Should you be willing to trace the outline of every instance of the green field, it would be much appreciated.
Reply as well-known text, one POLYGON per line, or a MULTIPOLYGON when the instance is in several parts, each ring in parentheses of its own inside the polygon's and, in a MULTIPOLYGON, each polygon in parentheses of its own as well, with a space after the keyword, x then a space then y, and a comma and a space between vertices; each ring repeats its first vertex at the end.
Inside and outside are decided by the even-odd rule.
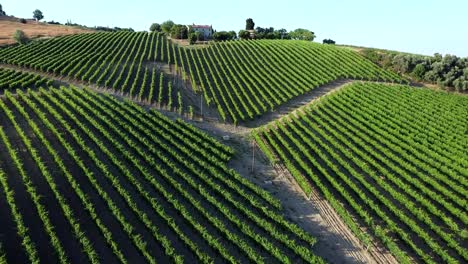
POLYGON ((41 87, 46 87, 51 85, 52 81, 46 78, 36 74, 22 72, 9 69, 0 68, 0 95, 5 90, 15 90, 15 89, 32 87, 36 88, 41 87))
POLYGON ((402 82, 401 78, 395 74, 381 69, 357 53, 348 49, 302 41, 263 40, 259 41, 233 41, 210 45, 206 48, 195 49, 180 47, 167 40, 164 35, 155 33, 144 33, 121 32, 117 33, 97 33, 66 36, 20 46, 11 47, 0 50, 0 62, 33 69, 61 76, 67 76, 73 79, 113 90, 139 100, 166 106, 170 109, 187 107, 189 103, 178 105, 180 96, 186 103, 190 92, 204 93, 205 102, 216 107, 222 120, 237 123, 257 117, 291 99, 301 95, 319 86, 342 78, 402 82), (182 89, 176 84, 174 74, 178 74, 182 81, 191 84, 192 90, 182 89), (161 71, 161 63, 169 66, 170 73, 161 71))
POLYGON ((403 263, 410 262, 414 259, 428 263, 462 263, 468 261, 468 202, 468 97, 404 86, 369 83, 358 83, 349 85, 296 113, 283 118, 255 131, 256 140, 273 162, 280 162, 286 166, 306 193, 316 189, 327 199, 348 225, 365 243, 369 243, 371 237, 377 238, 403 263), (371 235, 362 231, 364 226, 371 235))
POLYGON ((280 202, 226 166, 234 151, 182 121, 173 121, 154 111, 148 112, 133 103, 120 101, 110 96, 72 87, 66 88, 21 92, 14 95, 8 91, 0 101, 0 178, 1 182, 0 201, 2 244, 7 255, 17 262, 104 263, 230 262, 278 262, 289 263, 322 261, 310 250, 316 239, 285 219, 279 212, 280 202))
POLYGON ((326 261, 375 259, 379 263, 389 251, 399 263, 468 263, 468 96, 408 86, 406 80, 394 73, 384 70, 349 48, 296 40, 242 40, 214 42, 196 47, 180 46, 161 33, 119 31, 82 34, 46 39, 0 49, 0 263, 206 263, 322 263, 326 261), (270 117, 286 115, 264 126, 250 128, 270 117), (199 104, 205 110, 206 118, 199 118, 199 104), (302 190, 283 175, 292 175, 302 190), (256 152, 256 143, 263 152, 256 152), (353 238, 346 225, 358 239, 353 238))
POLYGON ((85 84, 94 84, 137 99, 169 108, 177 107, 179 88, 174 86, 174 81, 152 62, 161 60, 170 63, 172 59, 165 53, 170 51, 170 44, 163 35, 157 34, 122 32, 117 33, 91 33, 59 37, 44 41, 38 41, 25 45, 11 47, 0 50, 0 62, 54 74, 58 77, 65 76, 85 84))
POLYGON ((188 57, 184 67, 188 70, 190 77, 204 93, 207 101, 215 103, 223 120, 227 119, 237 123, 244 120, 252 119, 274 109, 278 106, 317 87, 342 78, 353 79, 378 80, 392 82, 401 80, 397 75, 384 71, 354 52, 346 49, 303 41, 260 40, 258 41, 230 41, 212 45, 204 49, 198 49, 180 50, 188 57))

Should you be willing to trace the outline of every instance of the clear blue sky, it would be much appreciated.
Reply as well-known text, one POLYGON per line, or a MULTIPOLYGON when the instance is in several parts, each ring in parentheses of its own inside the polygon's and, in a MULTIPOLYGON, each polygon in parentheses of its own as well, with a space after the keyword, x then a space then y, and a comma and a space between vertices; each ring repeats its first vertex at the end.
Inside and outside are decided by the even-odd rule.
POLYGON ((239 0, 235 1, 195 0, 162 1, 140 0, 126 1, 104 0, 81 0, 77 1, 57 0, 0 0, 6 13, 21 17, 31 17, 33 10, 37 8, 44 12, 45 20, 65 22, 69 19, 74 22, 91 26, 99 25, 106 26, 131 27, 137 30, 147 30, 152 22, 160 23, 168 19, 181 24, 212 24, 216 30, 239 30, 245 27, 245 18, 254 18, 255 26, 281 28, 291 30, 301 27, 314 31, 319 42, 326 38, 331 38, 338 43, 381 48, 431 55, 436 52, 444 54, 448 53, 464 57, 468 56, 468 0, 357 0, 353 1, 337 0, 317 1, 305 0, 269 1, 239 0))

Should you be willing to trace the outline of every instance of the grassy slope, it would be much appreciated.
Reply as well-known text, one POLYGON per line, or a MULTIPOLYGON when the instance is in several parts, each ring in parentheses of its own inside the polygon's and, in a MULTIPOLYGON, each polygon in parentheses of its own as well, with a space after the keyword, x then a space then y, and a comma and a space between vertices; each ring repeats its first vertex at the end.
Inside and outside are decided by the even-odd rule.
POLYGON ((26 24, 21 23, 17 21, 17 19, 4 18, 0 18, 0 45, 14 44, 15 42, 12 37, 15 31, 19 29, 25 32, 28 37, 32 39, 41 38, 53 37, 66 35, 83 33, 94 32, 90 30, 86 30, 75 27, 60 25, 51 25, 43 23, 38 23, 28 20, 26 24))

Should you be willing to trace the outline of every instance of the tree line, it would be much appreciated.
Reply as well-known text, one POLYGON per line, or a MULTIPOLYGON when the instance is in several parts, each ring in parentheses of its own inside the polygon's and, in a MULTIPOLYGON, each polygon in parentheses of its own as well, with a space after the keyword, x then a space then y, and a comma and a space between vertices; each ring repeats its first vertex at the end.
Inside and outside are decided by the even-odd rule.
POLYGON ((444 56, 438 53, 434 54, 434 56, 426 56, 420 55, 386 51, 374 49, 364 49, 362 52, 365 57, 387 69, 389 69, 399 74, 408 76, 415 80, 438 85, 442 88, 453 89, 460 92, 464 91, 464 92, 468 91, 468 57, 461 58, 454 55, 448 54, 444 56))
MULTIPOLYGON (((289 39, 313 41, 316 37, 314 32, 307 29, 299 28, 289 32, 285 28, 277 29, 270 27, 255 27, 255 23, 251 17, 246 20, 246 27, 237 33, 234 31, 218 31, 214 30, 212 37, 212 40, 217 41, 224 41, 238 39, 289 39)), ((196 42, 205 40, 203 35, 192 30, 191 26, 181 25, 183 24, 177 24, 170 20, 160 23, 153 23, 149 29, 152 32, 162 32, 176 39, 189 39, 190 43, 192 44, 196 42)), ((333 40, 325 38, 324 43, 329 44, 336 44, 333 40)))

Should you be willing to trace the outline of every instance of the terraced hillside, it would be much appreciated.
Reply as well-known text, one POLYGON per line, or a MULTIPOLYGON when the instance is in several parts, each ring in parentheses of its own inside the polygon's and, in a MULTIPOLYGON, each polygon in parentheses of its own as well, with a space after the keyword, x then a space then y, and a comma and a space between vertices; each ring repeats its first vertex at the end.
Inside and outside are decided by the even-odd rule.
POLYGON ((305 93, 319 86, 341 78, 376 80, 392 82, 402 82, 399 76, 381 69, 354 51, 333 46, 300 41, 263 40, 257 41, 235 41, 213 44, 206 48, 185 48, 174 45, 161 34, 119 32, 72 35, 0 50, 0 62, 34 69, 62 76, 67 76, 88 83, 115 90, 123 94, 152 103, 178 108, 187 107, 189 103, 176 104, 188 100, 190 91, 173 84, 176 78, 162 72, 163 65, 169 64, 170 72, 179 74, 184 81, 192 84, 193 91, 204 94, 205 103, 214 104, 223 120, 235 123, 254 118, 293 98, 305 93))
POLYGON ((154 111, 148 112, 135 104, 89 90, 71 87, 32 90, 13 94, 7 90, 0 100, 0 235, 1 255, 6 254, 7 263, 88 263, 165 263, 258 262, 308 263, 323 262, 310 251, 316 239, 280 215, 280 203, 266 192, 227 167, 226 163, 234 152, 183 121, 173 121, 154 111))
POLYGON ((280 162, 286 166, 306 193, 310 193, 313 187, 322 194, 361 240, 368 244, 372 238, 378 238, 398 259, 400 263, 418 262, 433 263, 466 263, 468 259, 468 130, 468 97, 406 86, 369 83, 355 83, 321 99, 308 107, 257 130, 254 134, 259 145, 273 162, 280 162), (363 227, 369 232, 362 232, 363 227))

